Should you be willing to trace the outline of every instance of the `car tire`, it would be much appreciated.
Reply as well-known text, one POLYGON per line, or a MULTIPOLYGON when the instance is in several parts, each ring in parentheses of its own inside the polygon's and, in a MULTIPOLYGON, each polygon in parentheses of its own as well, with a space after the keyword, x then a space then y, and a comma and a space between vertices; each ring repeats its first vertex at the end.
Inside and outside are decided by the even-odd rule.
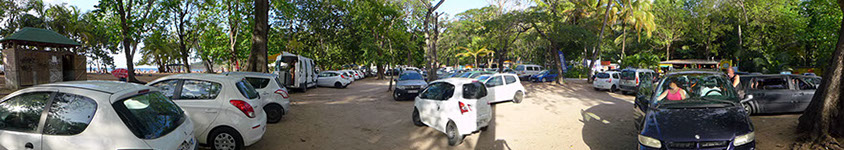
POLYGON ((460 135, 455 123, 451 121, 449 121, 446 127, 446 133, 448 140, 448 144, 451 146, 453 146, 461 144, 463 141, 463 135, 460 135))
POLYGON ((546 78, 543 77, 543 79, 542 77, 540 82, 544 82, 542 83, 547 82, 546 78))
POLYGON ((223 127, 212 130, 208 137, 208 142, 212 150, 240 150, 244 148, 244 143, 241 135, 235 130, 231 128, 227 127, 223 127))
POLYGON ((412 121, 415 126, 425 126, 425 125, 421 120, 420 116, 419 115, 418 109, 414 108, 414 110, 412 116, 412 121))
POLYGON ((758 113, 757 107, 753 101, 749 101, 745 103, 743 103, 743 106, 748 115, 752 115, 758 113))
POLYGON ((596 91, 600 91, 600 89, 596 87, 594 87, 592 88, 596 91))
POLYGON ((339 82, 337 82, 334 84, 335 88, 343 88, 342 84, 339 82))
POLYGON ((266 106, 265 105, 264 109, 267 116, 267 122, 270 123, 277 123, 283 118, 284 112, 283 107, 277 104, 271 104, 266 106))
POLYGON ((609 90, 610 93, 615 93, 613 92, 617 91, 617 87, 614 85, 613 84, 609 90))
POLYGON ((524 92, 520 91, 517 91, 514 95, 513 102, 516 103, 521 103, 525 96, 524 92))
POLYGON ((392 96, 395 101, 399 101, 400 99, 399 94, 398 96, 399 93, 394 90, 393 89, 393 93, 392 96))

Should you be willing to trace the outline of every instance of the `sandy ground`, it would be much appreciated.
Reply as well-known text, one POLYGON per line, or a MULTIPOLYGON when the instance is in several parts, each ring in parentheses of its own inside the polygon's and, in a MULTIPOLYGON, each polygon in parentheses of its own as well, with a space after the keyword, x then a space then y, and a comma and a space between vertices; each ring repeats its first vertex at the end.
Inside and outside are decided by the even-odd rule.
MULTIPOLYGON (((247 149, 424 149, 472 149, 495 150, 526 149, 591 149, 602 150, 635 149, 637 144, 632 116, 632 96, 593 90, 584 80, 569 80, 565 86, 558 86, 545 83, 523 83, 529 92, 527 98, 521 103, 501 103, 494 106, 493 111, 495 117, 488 130, 467 136, 462 145, 448 146, 445 135, 431 128, 413 126, 410 120, 414 101, 394 101, 387 90, 388 80, 376 80, 369 78, 355 82, 345 89, 323 88, 309 89, 306 93, 298 92, 290 92, 293 103, 289 114, 285 115, 280 123, 268 125, 268 129, 262 140, 247 149)), ((774 149, 786 149, 796 140, 794 131, 799 114, 776 114, 751 117, 757 131, 757 148, 765 150, 774 149)), ((110 75, 89 74, 89 80, 117 80, 110 75)), ((148 82, 167 74, 139 75, 139 80, 148 82)), ((12 91, 0 89, 0 94, 12 91)))

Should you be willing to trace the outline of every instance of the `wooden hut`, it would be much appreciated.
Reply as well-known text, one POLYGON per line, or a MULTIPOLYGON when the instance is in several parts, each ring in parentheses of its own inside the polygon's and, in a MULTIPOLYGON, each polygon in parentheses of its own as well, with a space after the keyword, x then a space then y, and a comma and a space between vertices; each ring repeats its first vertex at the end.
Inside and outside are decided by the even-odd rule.
POLYGON ((7 37, 0 39, 0 43, 2 47, 3 62, 5 66, 5 88, 16 89, 39 84, 79 80, 86 80, 86 56, 78 54, 73 50, 81 45, 77 42, 57 33, 53 31, 43 29, 26 27, 20 30, 7 37))

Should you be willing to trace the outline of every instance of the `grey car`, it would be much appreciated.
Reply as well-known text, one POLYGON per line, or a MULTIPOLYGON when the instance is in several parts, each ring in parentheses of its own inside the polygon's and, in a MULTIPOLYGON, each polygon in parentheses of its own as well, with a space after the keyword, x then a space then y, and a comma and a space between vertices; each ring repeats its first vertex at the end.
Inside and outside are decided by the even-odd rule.
POLYGON ((811 101, 817 87, 815 84, 810 81, 808 82, 806 76, 798 75, 771 74, 773 75, 751 75, 741 76, 741 85, 746 91, 746 95, 752 95, 753 99, 745 103, 745 109, 750 113, 778 113, 801 112, 805 110, 811 101))
POLYGON ((396 85, 393 91, 393 96, 394 100, 401 100, 410 99, 415 97, 427 86, 427 82, 425 81, 423 75, 416 71, 405 71, 400 74, 398 79, 396 79, 396 85))

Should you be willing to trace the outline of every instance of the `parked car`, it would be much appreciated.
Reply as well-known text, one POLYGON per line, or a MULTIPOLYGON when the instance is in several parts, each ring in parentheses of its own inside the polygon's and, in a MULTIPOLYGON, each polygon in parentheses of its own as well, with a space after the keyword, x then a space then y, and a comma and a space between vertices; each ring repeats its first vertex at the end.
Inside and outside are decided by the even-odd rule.
POLYGON ((355 79, 357 80, 362 79, 364 78, 363 74, 356 70, 351 70, 355 79))
POLYGON ((554 82, 556 79, 558 75, 557 76, 556 70, 545 70, 535 75, 531 75, 529 78, 529 81, 534 82, 554 82))
POLYGON ((817 86, 809 81, 806 82, 807 76, 795 75, 769 74, 771 75, 751 75, 741 76, 741 86, 744 86, 746 94, 753 95, 753 99, 745 103, 746 112, 753 114, 760 113, 775 113, 798 112, 802 112, 807 108, 813 97, 817 86))
POLYGON ((523 80, 527 80, 531 75, 537 74, 543 70, 544 70, 543 67, 542 67, 538 65, 533 65, 528 64, 524 65, 517 65, 515 69, 514 70, 519 77, 519 78, 523 80))
POLYGON ((346 78, 348 79, 352 82, 356 81, 358 79, 355 76, 355 72, 351 70, 339 70, 343 72, 344 72, 349 75, 350 78, 346 78))
POLYGON ((419 96, 415 98, 412 120, 415 126, 428 126, 446 134, 448 139, 448 143, 453 146, 461 144, 465 136, 473 133, 479 130, 486 130, 493 116, 489 102, 491 98, 488 95, 487 88, 481 83, 474 79, 458 78, 451 78, 434 81, 419 96))
POLYGON ((610 92, 614 92, 618 90, 618 86, 620 79, 620 74, 622 73, 615 71, 606 71, 608 72, 604 72, 596 74, 596 78, 593 82, 593 88, 596 90, 609 90, 610 92))
POLYGON ((263 99, 263 109, 267 116, 267 122, 272 123, 277 123, 282 119, 284 115, 288 113, 290 109, 290 102, 288 90, 282 85, 277 75, 273 74, 253 72, 228 72, 223 74, 225 75, 240 78, 245 78, 260 94, 263 99))
POLYGON ((352 82, 346 78, 348 78, 348 77, 346 73, 335 71, 322 71, 318 76, 318 84, 319 86, 330 87, 341 88, 345 88, 352 82))
POLYGON ((725 75, 719 72, 699 71, 670 72, 654 86, 651 78, 642 78, 640 89, 634 102, 634 115, 638 132, 638 149, 648 150, 667 149, 724 149, 747 150, 755 149, 755 136, 754 127, 741 103, 749 99, 740 100, 738 95, 725 75), (672 83, 682 90, 674 93, 685 93, 685 99, 678 95, 670 96, 671 91, 665 93, 672 83))
POLYGON ((497 74, 484 75, 476 79, 484 83, 489 90, 493 97, 492 102, 495 103, 509 101, 516 103, 520 103, 524 98, 527 91, 521 83, 517 76, 515 74, 503 73, 495 73, 497 74))
POLYGON ((395 87, 393 91, 393 99, 398 101, 415 97, 427 87, 427 83, 419 72, 413 71, 405 71, 401 74, 400 74, 398 79, 395 79, 396 83, 395 87))
POLYGON ((161 89, 163 95, 170 98, 183 109, 184 109, 196 125, 194 129, 199 143, 211 145, 213 149, 241 149, 245 146, 252 145, 261 139, 266 130, 267 117, 262 107, 263 102, 259 94, 255 89, 246 79, 213 74, 177 74, 160 78, 147 84, 161 89))
POLYGON ((466 72, 455 77, 464 78, 476 78, 482 75, 488 75, 493 74, 496 72, 482 71, 469 71, 471 72, 466 72))
POLYGON ((638 89, 637 91, 639 85, 642 78, 651 78, 651 82, 659 76, 657 73, 652 70, 646 69, 625 69, 621 71, 621 80, 619 81, 619 85, 620 89, 623 94, 631 93, 633 94, 637 93, 638 89))
POLYGON ((194 149, 198 146, 194 137, 194 124, 180 107, 164 96, 157 89, 147 86, 122 82, 104 81, 73 81, 38 85, 13 92, 0 100, 0 140, 0 149, 121 149, 125 148, 140 149, 194 149))
POLYGON ((286 52, 282 52, 282 55, 277 56, 275 64, 276 72, 281 80, 283 86, 288 88, 299 89, 304 92, 309 88, 316 86, 316 75, 319 69, 318 68, 312 59, 298 55, 286 52))

